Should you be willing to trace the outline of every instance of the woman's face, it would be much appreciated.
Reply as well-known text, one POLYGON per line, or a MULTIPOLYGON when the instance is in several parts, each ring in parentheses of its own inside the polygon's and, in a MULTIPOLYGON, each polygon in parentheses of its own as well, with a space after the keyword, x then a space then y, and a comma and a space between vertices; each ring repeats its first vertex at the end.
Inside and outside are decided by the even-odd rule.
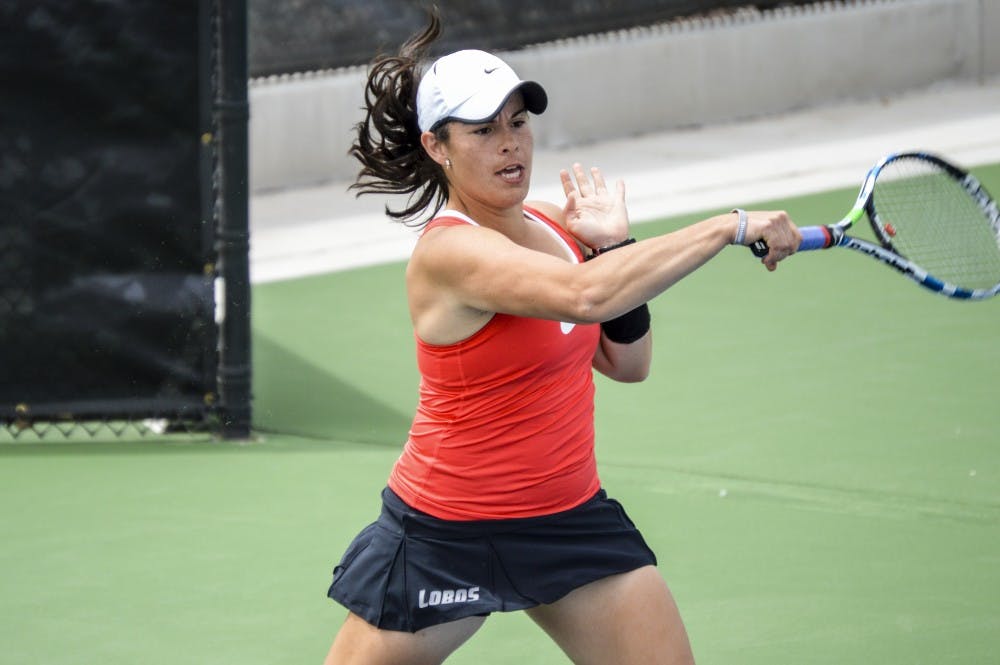
POLYGON ((474 199, 490 206, 500 208, 518 205, 526 198, 529 189, 533 151, 533 136, 529 123, 529 115, 520 92, 514 92, 496 117, 484 123, 471 124, 455 121, 448 126, 450 135, 445 151, 452 166, 444 169, 449 182, 449 198, 474 199))

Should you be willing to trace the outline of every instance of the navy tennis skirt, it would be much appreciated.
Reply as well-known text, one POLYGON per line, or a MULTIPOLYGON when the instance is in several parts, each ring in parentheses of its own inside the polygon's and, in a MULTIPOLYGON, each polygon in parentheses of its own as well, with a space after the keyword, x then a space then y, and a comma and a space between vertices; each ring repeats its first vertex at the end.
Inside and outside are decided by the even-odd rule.
POLYGON ((380 517, 355 538, 334 570, 328 596, 378 628, 409 632, 471 616, 525 609, 554 602, 588 582, 656 563, 655 556, 620 504, 602 490, 580 506, 548 516, 504 520, 452 521, 438 519, 408 506, 387 487, 382 494, 383 505, 380 517))

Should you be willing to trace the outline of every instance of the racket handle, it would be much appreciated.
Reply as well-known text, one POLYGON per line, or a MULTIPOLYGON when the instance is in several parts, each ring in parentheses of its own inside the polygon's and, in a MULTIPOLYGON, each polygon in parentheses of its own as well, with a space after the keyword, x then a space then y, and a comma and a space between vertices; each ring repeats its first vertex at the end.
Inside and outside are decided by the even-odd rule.
POLYGON ((798 228, 803 239, 797 251, 805 251, 822 249, 826 249, 834 244, 834 236, 831 231, 827 226, 810 226, 798 228))
MULTIPOLYGON (((797 251, 808 251, 829 248, 834 242, 834 237, 829 228, 825 226, 809 226, 798 228, 803 238, 797 251)), ((769 250, 767 243, 762 239, 753 243, 750 247, 754 255, 760 258, 766 256, 769 250)))

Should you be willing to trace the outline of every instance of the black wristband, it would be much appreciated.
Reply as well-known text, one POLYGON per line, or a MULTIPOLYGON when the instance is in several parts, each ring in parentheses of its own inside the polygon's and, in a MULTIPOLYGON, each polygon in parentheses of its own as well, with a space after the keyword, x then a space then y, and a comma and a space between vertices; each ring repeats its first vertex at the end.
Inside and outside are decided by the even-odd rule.
POLYGON ((602 254, 637 242, 635 238, 629 238, 621 242, 611 245, 594 249, 592 253, 585 258, 586 262, 602 254))
POLYGON ((618 317, 602 323, 601 327, 604 334, 610 341, 621 344, 631 344, 643 337, 650 330, 651 320, 648 305, 644 303, 638 307, 618 317))

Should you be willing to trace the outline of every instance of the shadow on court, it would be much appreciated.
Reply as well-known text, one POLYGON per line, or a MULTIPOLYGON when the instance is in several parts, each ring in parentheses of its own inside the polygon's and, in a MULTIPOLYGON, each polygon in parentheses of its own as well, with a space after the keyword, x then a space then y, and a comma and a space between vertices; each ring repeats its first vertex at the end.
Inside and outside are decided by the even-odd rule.
POLYGON ((254 414, 254 429, 262 432, 291 435, 315 439, 399 447, 405 439, 411 416, 388 406, 328 372, 320 369, 317 365, 259 332, 254 339, 254 376, 256 407, 254 414))

